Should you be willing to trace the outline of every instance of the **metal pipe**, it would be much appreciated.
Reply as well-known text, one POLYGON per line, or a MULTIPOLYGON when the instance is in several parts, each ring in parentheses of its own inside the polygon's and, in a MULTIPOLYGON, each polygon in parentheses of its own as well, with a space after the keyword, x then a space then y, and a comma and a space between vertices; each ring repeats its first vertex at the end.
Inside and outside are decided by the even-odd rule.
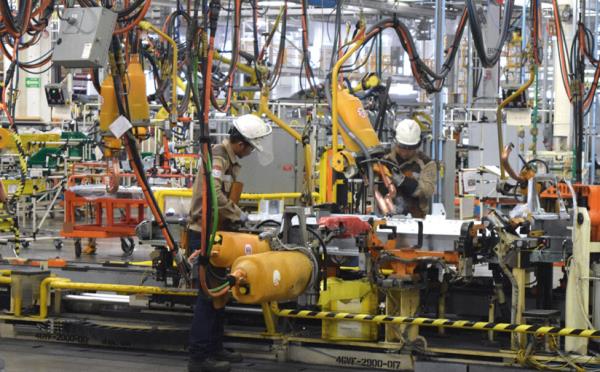
MULTIPOLYGON (((434 119, 432 127, 432 149, 431 153, 439 171, 442 161, 442 137, 444 113, 443 111, 444 97, 442 92, 437 92, 433 98, 433 115, 434 119)), ((441 71, 444 60, 444 54, 445 48, 444 43, 446 15, 446 0, 435 0, 435 15, 434 19, 435 27, 435 63, 436 71, 441 71)), ((433 202, 442 202, 441 197, 443 194, 443 185, 442 178, 438 175, 436 182, 436 189, 433 196, 433 202)))
POLYGON ((179 296, 197 296, 197 290, 184 290, 168 289, 152 286, 123 285, 96 283, 83 283, 73 282, 65 278, 50 277, 43 280, 40 285, 40 309, 39 318, 43 319, 47 318, 48 312, 48 303, 49 293, 51 289, 62 289, 78 291, 101 291, 121 293, 140 294, 149 294, 179 296))
POLYGON ((501 154, 501 158, 500 159, 501 165, 511 178, 519 182, 527 182, 527 179, 517 174, 512 168, 509 162, 509 157, 511 152, 514 146, 511 142, 510 144, 506 145, 503 150, 501 154))
MULTIPOLYGON (((499 152, 499 158, 502 159, 502 154, 504 146, 503 142, 502 121, 502 111, 509 103, 513 101, 529 88, 533 83, 535 79, 535 70, 533 62, 530 67, 530 73, 529 80, 525 84, 520 87, 510 96, 505 99, 498 107, 496 113, 497 125, 497 129, 499 152)), ((503 166, 501 161, 500 163, 501 179, 504 180, 506 179, 505 170, 503 166)))
MULTIPOLYGON (((299 198, 303 196, 303 194, 298 192, 289 192, 287 193, 242 193, 239 199, 246 200, 267 200, 288 199, 295 199, 299 198)), ((313 192, 312 195, 314 199, 318 202, 320 198, 319 193, 313 192)))
POLYGON ((64 299, 69 300, 87 302, 103 303, 120 304, 128 304, 130 299, 126 296, 122 296, 125 298, 110 298, 96 297, 80 295, 67 295, 64 299))

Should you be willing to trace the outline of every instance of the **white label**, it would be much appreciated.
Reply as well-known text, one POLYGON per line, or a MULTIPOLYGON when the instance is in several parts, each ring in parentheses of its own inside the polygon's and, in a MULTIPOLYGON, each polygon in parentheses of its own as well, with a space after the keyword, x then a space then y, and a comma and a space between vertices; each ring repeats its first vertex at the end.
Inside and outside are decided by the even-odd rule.
POLYGON ((10 194, 14 194, 17 190, 18 189, 18 185, 13 184, 9 184, 7 190, 8 188, 8 193, 10 194))
POLYGON ((281 275, 279 271, 278 270, 274 270, 273 273, 273 284, 276 288, 280 283, 281 279, 281 275))
POLYGON ((90 56, 92 48, 92 43, 85 43, 83 47, 81 58, 84 59, 88 59, 90 56))
POLYGON ((531 126, 531 109, 507 109, 506 112, 506 122, 508 126, 531 126))
POLYGON ((128 119, 123 116, 120 116, 108 127, 116 138, 121 138, 128 130, 132 128, 132 126, 128 119))
POLYGON ((251 255, 253 250, 251 244, 246 244, 244 248, 245 255, 251 255))

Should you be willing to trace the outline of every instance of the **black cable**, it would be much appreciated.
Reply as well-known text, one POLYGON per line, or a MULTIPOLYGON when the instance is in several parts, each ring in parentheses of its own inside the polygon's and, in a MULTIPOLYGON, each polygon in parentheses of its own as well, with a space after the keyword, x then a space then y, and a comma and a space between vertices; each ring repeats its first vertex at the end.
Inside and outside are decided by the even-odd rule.
POLYGON ((492 54, 488 55, 481 28, 476 7, 473 0, 467 0, 466 3, 468 11, 469 20, 469 24, 473 38, 474 45, 483 66, 487 68, 494 67, 500 58, 503 47, 509 36, 509 30, 513 12, 514 0, 508 0, 505 6, 503 24, 499 39, 492 54))
POLYGON ((266 225, 272 225, 281 226, 281 222, 272 219, 268 219, 263 221, 262 221, 255 226, 256 229, 260 229, 262 227, 266 225))
POLYGON ((336 52, 338 49, 338 41, 341 36, 341 17, 343 0, 338 0, 336 4, 336 11, 335 9, 336 14, 334 24, 334 38, 332 46, 332 54, 331 56, 329 70, 333 70, 333 68, 338 57, 336 52))
POLYGON ((259 59, 258 31, 257 4, 257 0, 249 0, 253 8, 252 12, 253 34, 254 61, 254 65, 257 82, 261 90, 263 86, 262 77, 259 71, 258 67, 261 62, 259 59))
MULTIPOLYGON (((18 9, 16 17, 17 18, 13 17, 13 11, 10 5, 7 0, 0 0, 0 11, 3 17, 2 21, 6 27, 14 29, 19 35, 22 35, 28 26, 28 24, 24 24, 27 16, 25 13, 27 9, 28 0, 20 0, 18 5, 18 9)), ((32 7, 28 10, 31 11, 32 7)))
POLYGON ((275 66, 274 66, 272 75, 268 83, 269 88, 272 90, 275 86, 279 80, 281 73, 281 69, 282 69, 285 50, 286 41, 287 19, 287 0, 286 0, 282 17, 280 35, 280 39, 278 48, 278 52, 275 66))
MULTIPOLYGON (((125 132, 124 140, 129 150, 131 168, 137 170, 140 186, 147 190, 147 202, 153 205, 157 213, 157 222, 161 228, 168 235, 164 238, 168 238, 173 243, 172 249, 174 253, 178 251, 177 243, 172 235, 167 222, 159 207, 150 185, 146 177, 143 164, 138 150, 137 152, 136 140, 131 130, 125 132)), ((113 79, 117 105, 119 113, 129 120, 129 113, 128 109, 127 96, 124 91, 125 86, 118 71, 114 71, 112 75, 113 79)), ((113 36, 111 45, 111 49, 114 55, 115 60, 118 61, 120 57, 120 42, 117 36, 113 36)))
POLYGON ((380 102, 377 117, 375 123, 374 129, 377 133, 379 139, 383 138, 382 137, 383 124, 385 119, 388 105, 389 97, 389 92, 391 85, 391 76, 387 78, 385 90, 384 92, 380 94, 380 102))

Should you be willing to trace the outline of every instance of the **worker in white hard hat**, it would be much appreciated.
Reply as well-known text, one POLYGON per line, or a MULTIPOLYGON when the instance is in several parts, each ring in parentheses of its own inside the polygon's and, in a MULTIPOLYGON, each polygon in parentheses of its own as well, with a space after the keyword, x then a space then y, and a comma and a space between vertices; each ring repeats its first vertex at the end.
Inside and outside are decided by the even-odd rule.
POLYGON ((386 155, 385 159, 395 164, 396 168, 391 170, 393 175, 392 180, 397 189, 397 196, 394 202, 397 214, 410 214, 417 218, 424 218, 428 212, 431 199, 435 191, 436 184, 437 170, 435 162, 420 150, 422 139, 420 125, 415 121, 408 118, 397 123, 395 129, 395 142, 390 153, 386 155))
MULTIPOLYGON (((227 139, 212 147, 212 171, 217 197, 219 215, 222 220, 220 230, 233 230, 248 220, 248 215, 229 198, 232 186, 238 179, 240 168, 239 159, 246 157, 253 153, 257 154, 258 162, 264 166, 273 160, 271 136, 272 128, 256 115, 244 115, 234 120, 227 139)), ((223 348, 225 306, 226 300, 213 300, 200 291, 195 307, 190 334, 189 346, 190 356, 188 367, 189 372, 201 371, 226 372, 231 369, 231 363, 243 361, 241 354, 223 348)), ((190 224, 188 230, 188 246, 191 251, 199 250, 201 244, 202 192, 203 177, 197 176, 194 183, 190 213, 190 224)), ((207 262, 207 282, 211 282, 211 275, 226 276, 224 269, 216 269, 207 262)))

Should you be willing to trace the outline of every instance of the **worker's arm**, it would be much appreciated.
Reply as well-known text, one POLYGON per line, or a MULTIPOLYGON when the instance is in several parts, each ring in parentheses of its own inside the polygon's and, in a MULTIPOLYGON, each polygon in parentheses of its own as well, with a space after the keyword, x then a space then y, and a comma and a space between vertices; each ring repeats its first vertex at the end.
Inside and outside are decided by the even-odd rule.
POLYGON ((236 221, 240 220, 243 213, 239 207, 229 199, 229 197, 225 191, 224 184, 226 182, 232 182, 226 179, 232 177, 225 174, 225 169, 227 169, 227 162, 224 158, 215 156, 212 163, 213 166, 212 171, 212 175, 213 175, 219 210, 219 214, 224 218, 231 221, 236 221))
POLYGON ((425 164, 421 164, 421 171, 418 179, 411 176, 400 173, 396 173, 392 176, 392 180, 402 195, 409 197, 431 198, 431 197, 435 191, 437 172, 435 162, 430 160, 425 164))
POLYGON ((436 163, 434 161, 430 161, 425 164, 421 171, 420 177, 417 182, 417 186, 415 190, 412 195, 418 197, 430 199, 433 195, 436 187, 437 171, 436 163))

